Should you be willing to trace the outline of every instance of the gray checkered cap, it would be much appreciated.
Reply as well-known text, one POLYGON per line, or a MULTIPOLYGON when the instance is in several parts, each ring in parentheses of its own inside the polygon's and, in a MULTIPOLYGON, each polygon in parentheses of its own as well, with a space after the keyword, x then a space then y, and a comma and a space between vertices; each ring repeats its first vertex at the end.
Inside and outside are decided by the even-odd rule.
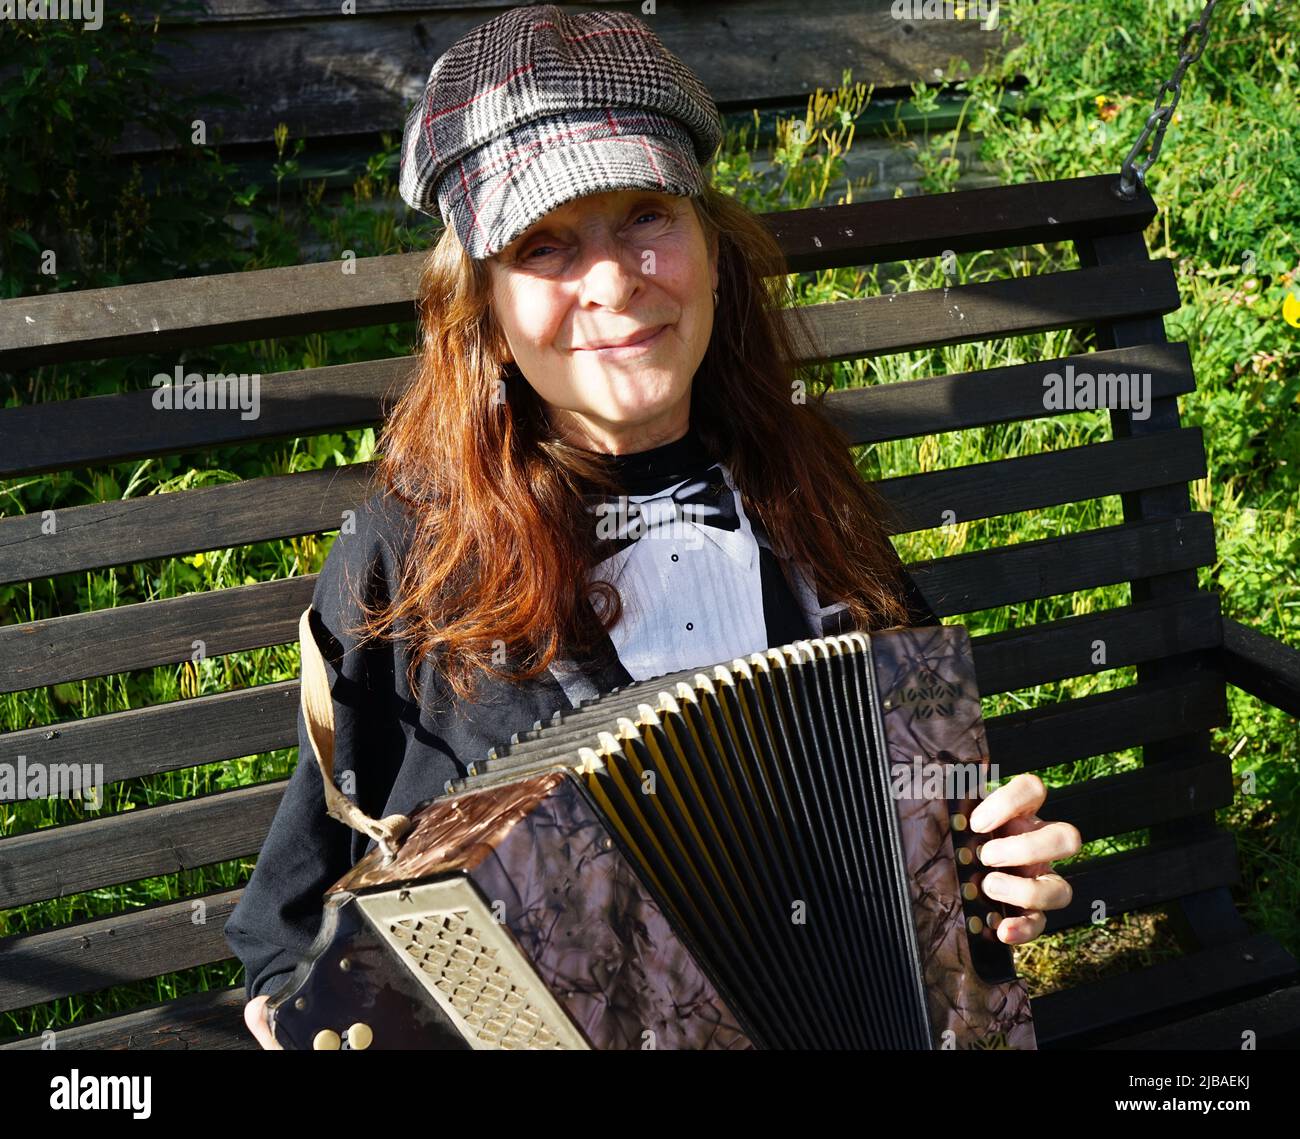
POLYGON ((398 188, 407 205, 451 224, 471 258, 493 256, 549 211, 574 198, 615 189, 640 188, 693 196, 706 188, 704 169, 722 140, 722 123, 714 101, 696 75, 664 46, 644 20, 617 11, 564 12, 553 4, 514 8, 458 39, 434 64, 423 95, 406 118, 398 188))

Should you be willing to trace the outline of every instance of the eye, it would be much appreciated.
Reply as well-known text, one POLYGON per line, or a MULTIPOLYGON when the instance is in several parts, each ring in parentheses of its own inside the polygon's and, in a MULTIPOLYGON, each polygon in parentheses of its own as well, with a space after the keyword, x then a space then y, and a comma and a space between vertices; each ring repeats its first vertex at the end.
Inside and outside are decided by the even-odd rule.
POLYGON ((530 248, 517 259, 523 261, 536 259, 533 255, 543 250, 554 250, 555 247, 542 243, 530 248))

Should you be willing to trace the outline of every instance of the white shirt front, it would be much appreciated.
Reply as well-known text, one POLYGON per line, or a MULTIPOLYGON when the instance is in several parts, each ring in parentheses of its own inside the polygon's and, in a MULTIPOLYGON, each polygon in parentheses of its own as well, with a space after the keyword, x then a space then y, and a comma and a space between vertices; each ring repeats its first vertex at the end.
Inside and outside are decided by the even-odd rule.
POLYGON ((764 613, 759 544, 728 467, 717 464, 734 497, 739 526, 734 532, 676 515, 672 493, 688 479, 653 494, 625 496, 640 507, 643 531, 638 539, 594 567, 591 580, 606 580, 618 590, 623 603, 622 617, 608 632, 620 661, 635 681, 744 656, 768 648, 764 613))

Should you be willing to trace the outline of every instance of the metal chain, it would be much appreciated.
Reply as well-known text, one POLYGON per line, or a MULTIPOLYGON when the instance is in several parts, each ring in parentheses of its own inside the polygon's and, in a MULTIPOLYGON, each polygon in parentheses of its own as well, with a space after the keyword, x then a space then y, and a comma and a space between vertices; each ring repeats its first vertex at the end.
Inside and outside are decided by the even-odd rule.
POLYGON ((1187 68, 1201 57, 1208 39, 1210 18, 1220 0, 1208 0, 1199 18, 1189 26, 1180 43, 1178 65, 1170 79, 1163 82, 1156 96, 1155 109, 1148 118, 1141 133, 1123 162, 1120 179, 1112 189, 1120 199, 1131 200, 1136 197, 1138 184, 1145 185, 1145 175, 1159 155, 1166 130, 1181 97, 1181 83, 1187 68), (1156 131, 1149 156, 1145 162, 1135 166, 1134 161, 1152 135, 1156 131), (1172 101, 1167 104, 1162 101, 1172 92, 1172 101), (1197 42, 1194 51, 1189 49, 1194 38, 1197 42))

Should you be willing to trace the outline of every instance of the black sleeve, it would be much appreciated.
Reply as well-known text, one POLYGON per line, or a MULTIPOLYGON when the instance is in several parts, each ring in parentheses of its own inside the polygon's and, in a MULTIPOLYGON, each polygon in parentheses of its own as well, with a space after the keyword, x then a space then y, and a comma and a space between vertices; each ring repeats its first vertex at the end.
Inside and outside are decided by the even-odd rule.
POLYGON ((904 567, 901 571, 904 583, 904 597, 909 613, 909 625, 916 626, 938 625, 942 623, 924 597, 912 576, 904 567))
MULTIPOLYGON (((372 599, 392 582, 400 538, 389 514, 373 498, 356 510, 355 532, 346 519, 315 585, 312 604, 318 615, 317 638, 326 662, 335 712, 335 784, 371 814, 383 805, 405 751, 393 711, 392 649, 371 644, 362 649, 349 629, 360 615, 358 597, 364 589, 372 599)), ((225 927, 226 942, 245 965, 247 998, 277 989, 310 948, 322 920, 324 892, 360 858, 369 840, 326 814, 321 776, 298 708, 299 759, 280 802, 251 877, 225 927)))
POLYGON ((936 615, 890 541, 889 548, 893 555, 895 569, 901 582, 903 599, 908 611, 907 625, 913 627, 943 624, 940 618, 936 615))

